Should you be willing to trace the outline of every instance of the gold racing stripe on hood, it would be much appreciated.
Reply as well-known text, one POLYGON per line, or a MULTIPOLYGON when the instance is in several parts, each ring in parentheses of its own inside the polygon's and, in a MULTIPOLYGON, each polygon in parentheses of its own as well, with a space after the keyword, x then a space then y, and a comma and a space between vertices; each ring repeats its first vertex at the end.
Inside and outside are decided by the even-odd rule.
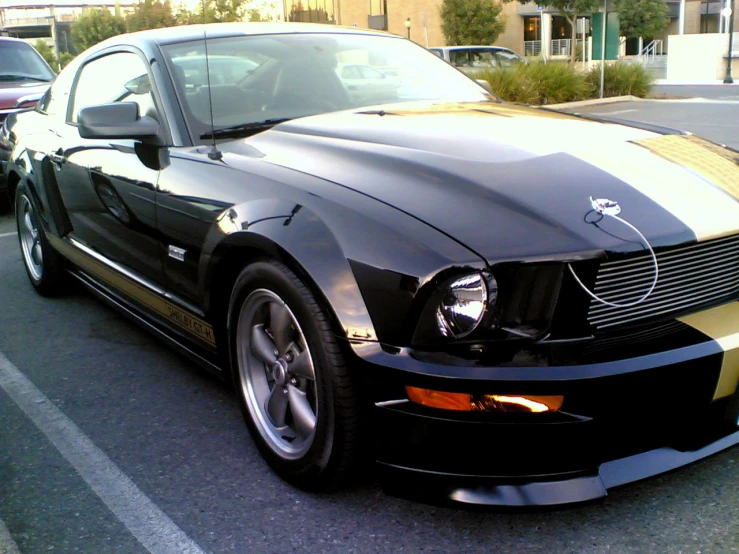
POLYGON ((714 400, 729 396, 736 391, 739 380, 739 300, 728 304, 679 318, 684 323, 700 331, 715 340, 724 351, 721 371, 714 395, 714 400))
MULTIPOLYGON (((672 135, 662 136, 651 134, 646 137, 636 137, 622 141, 608 141, 596 148, 584 142, 567 149, 568 153, 607 172, 631 186, 670 212, 692 230, 699 242, 739 234, 739 192, 736 197, 732 192, 739 186, 739 167, 713 149, 706 147, 707 142, 697 138, 672 135), (720 186, 703 173, 696 169, 698 165, 705 166, 708 159, 717 161, 721 168, 720 186), (671 159, 661 154, 664 146, 677 140, 683 141, 679 145, 682 150, 679 159, 675 153, 671 159)), ((625 206, 621 216, 628 220, 628 213, 625 206)), ((719 171, 714 171, 710 174, 719 179, 719 171)), ((594 192, 597 192, 597 183, 593 183, 594 192)), ((732 151, 726 150, 726 155, 730 156, 732 151)), ((711 145, 716 149, 722 147, 711 145)))
POLYGON ((692 135, 667 135, 654 138, 633 141, 637 144, 668 160, 682 165, 694 171, 716 186, 723 190, 735 199, 739 201, 739 153, 692 135))

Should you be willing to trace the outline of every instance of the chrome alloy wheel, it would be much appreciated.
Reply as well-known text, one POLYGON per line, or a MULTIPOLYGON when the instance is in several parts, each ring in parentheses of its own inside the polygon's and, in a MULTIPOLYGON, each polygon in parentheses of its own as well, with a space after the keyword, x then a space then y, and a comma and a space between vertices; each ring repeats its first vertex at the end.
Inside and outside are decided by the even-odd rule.
POLYGON ((259 432, 274 453, 286 460, 297 460, 308 452, 314 440, 318 413, 318 403, 315 370, 311 354, 304 335, 293 313, 278 295, 268 289, 258 289, 250 293, 242 305, 236 329, 238 339, 237 349, 239 380, 248 409, 259 432))
POLYGON ((41 241, 41 236, 36 224, 36 220, 34 210, 28 197, 24 195, 19 199, 18 212, 18 223, 19 237, 24 260, 30 274, 35 281, 40 281, 43 276, 43 257, 41 241))

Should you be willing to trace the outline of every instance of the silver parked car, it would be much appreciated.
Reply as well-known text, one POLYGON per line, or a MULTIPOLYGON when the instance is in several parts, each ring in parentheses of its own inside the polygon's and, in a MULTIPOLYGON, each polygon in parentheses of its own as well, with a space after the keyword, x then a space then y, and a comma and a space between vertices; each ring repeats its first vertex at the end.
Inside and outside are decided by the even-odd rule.
POLYGON ((464 72, 473 75, 485 70, 503 67, 508 67, 527 63, 526 59, 509 49, 496 46, 472 46, 456 46, 434 47, 428 49, 432 52, 464 72))

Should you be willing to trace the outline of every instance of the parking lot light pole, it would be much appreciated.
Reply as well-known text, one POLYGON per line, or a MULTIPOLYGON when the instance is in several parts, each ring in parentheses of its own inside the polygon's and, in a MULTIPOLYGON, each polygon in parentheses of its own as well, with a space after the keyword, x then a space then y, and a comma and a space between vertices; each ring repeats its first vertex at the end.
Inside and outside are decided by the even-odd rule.
POLYGON ((729 20, 729 38, 728 55, 726 73, 724 80, 724 84, 733 84, 732 71, 733 38, 734 22, 734 0, 732 0, 731 5, 726 8, 726 13, 729 20))
POLYGON ((405 21, 404 24, 407 30, 407 38, 410 39, 411 37, 411 20, 409 16, 405 21))

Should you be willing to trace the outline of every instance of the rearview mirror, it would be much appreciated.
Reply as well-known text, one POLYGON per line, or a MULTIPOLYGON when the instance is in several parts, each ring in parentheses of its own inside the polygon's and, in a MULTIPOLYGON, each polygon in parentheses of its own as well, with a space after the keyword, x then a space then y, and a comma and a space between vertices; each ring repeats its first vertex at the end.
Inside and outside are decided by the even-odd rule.
POLYGON ((139 117, 138 110, 138 104, 131 102, 120 102, 86 107, 81 109, 78 116, 78 128, 81 137, 92 139, 143 139, 157 136, 159 131, 159 123, 151 117, 145 116, 139 117))

